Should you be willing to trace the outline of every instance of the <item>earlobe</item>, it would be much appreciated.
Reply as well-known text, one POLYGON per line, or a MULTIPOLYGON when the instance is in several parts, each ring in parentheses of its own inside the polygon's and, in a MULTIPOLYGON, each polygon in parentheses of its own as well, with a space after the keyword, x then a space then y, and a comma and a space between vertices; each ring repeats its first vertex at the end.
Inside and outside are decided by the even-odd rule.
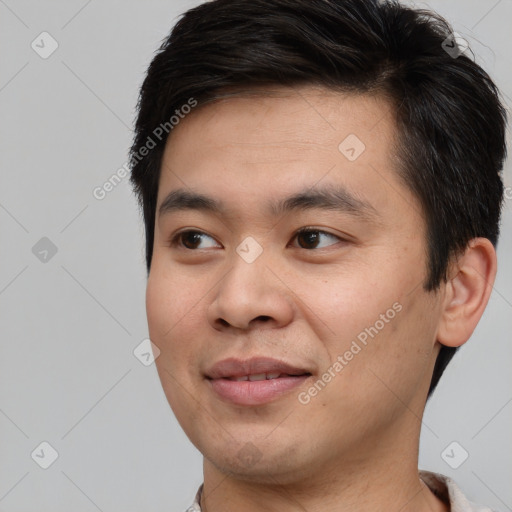
POLYGON ((476 238, 471 240, 463 254, 458 257, 454 265, 452 274, 446 284, 445 297, 436 339, 443 345, 454 347, 460 346, 468 340, 476 327, 487 305, 495 279, 497 270, 497 262, 495 248, 487 238, 476 238))

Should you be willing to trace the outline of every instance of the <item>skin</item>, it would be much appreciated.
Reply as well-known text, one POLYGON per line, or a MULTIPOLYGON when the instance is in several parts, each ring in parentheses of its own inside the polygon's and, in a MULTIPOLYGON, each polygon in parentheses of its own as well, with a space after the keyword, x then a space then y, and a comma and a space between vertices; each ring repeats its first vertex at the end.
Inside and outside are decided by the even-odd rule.
POLYGON ((423 290, 426 273, 425 223, 417 198, 399 181, 392 151, 396 131, 391 106, 378 96, 344 94, 313 87, 238 95, 198 107, 175 127, 165 149, 159 185, 153 258, 147 288, 146 302, 150 337, 162 352, 155 362, 167 399, 185 433, 204 456, 204 489, 201 504, 204 511, 368 511, 449 511, 418 477, 418 442, 426 397, 440 343, 458 347, 469 338, 486 306, 496 271, 495 251, 487 239, 475 239, 450 266, 450 278, 436 293, 423 290), (216 396, 203 374, 213 363, 229 357, 248 358, 254 356, 274 357, 311 370, 313 375, 303 386, 267 404, 252 406, 234 405, 216 396), (272 216, 264 209, 267 201, 329 184, 342 185, 354 196, 371 204, 373 214, 367 218, 340 211, 313 209, 272 216), (298 401, 298 393, 306 391, 350 346, 360 332, 372 325, 397 302, 402 308, 307 405, 298 401), (159 215, 158 208, 169 192, 180 188, 203 193, 224 202, 227 208, 222 217, 205 211, 187 210, 159 215), (337 148, 348 134, 355 134, 367 147, 355 161, 349 161, 337 148), (235 250, 250 235, 264 250, 254 262, 248 264, 235 250), (199 240, 178 238, 174 245, 168 241, 185 228, 205 233, 199 240), (295 236, 302 227, 315 227, 318 241, 295 236))

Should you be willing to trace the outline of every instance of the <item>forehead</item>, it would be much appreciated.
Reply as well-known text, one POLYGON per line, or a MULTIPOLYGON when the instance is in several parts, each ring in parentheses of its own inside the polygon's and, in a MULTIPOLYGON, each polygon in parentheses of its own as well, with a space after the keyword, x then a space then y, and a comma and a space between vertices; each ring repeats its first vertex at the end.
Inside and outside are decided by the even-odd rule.
POLYGON ((347 131, 370 143, 374 148, 380 139, 383 144, 378 147, 384 148, 386 144, 394 135, 393 111, 389 102, 380 95, 358 94, 336 91, 314 86, 292 88, 261 88, 245 91, 227 92, 217 95, 215 99, 199 106, 181 121, 168 138, 168 145, 178 146, 181 141, 191 135, 195 137, 202 136, 197 142, 198 150, 212 143, 217 144, 221 141, 228 144, 245 144, 245 151, 250 151, 252 146, 263 144, 269 149, 273 147, 287 149, 293 146, 299 150, 306 150, 337 149, 339 138, 343 131, 347 131))
POLYGON ((399 180, 396 170, 393 147, 397 137, 392 107, 384 98, 375 95, 342 93, 317 87, 282 88, 236 93, 198 107, 182 119, 169 136, 163 158, 159 189, 159 206, 171 190, 184 187, 203 193, 209 192, 227 205, 243 198, 245 208, 268 202, 269 195, 276 199, 319 184, 325 185, 340 184, 354 196, 383 211, 400 206, 395 203, 401 200, 406 208, 412 205, 418 209, 415 199, 399 180))

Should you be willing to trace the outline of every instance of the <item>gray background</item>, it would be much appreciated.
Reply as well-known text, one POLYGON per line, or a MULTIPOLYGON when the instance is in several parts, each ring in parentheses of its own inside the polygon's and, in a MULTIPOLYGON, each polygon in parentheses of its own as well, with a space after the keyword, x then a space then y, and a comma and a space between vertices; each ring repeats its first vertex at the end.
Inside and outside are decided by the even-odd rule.
MULTIPOLYGON (((185 437, 166 402, 154 365, 144 366, 132 352, 148 336, 144 305, 145 279, 142 223, 127 177, 101 201, 93 197, 93 191, 126 163, 138 90, 153 53, 181 13, 200 2, 182 0, 135 2, 116 0, 71 0, 65 1, 0 0, 0 160, 1 166, 0 217, 1 236, 0 253, 0 512, 185 511, 202 480, 201 456, 185 437), (45 30, 59 43, 56 51, 44 60, 30 45, 45 30), (44 263, 33 252, 33 247, 45 236, 58 248, 55 255, 49 252, 44 263), (49 460, 50 452, 37 447, 46 440, 60 455, 48 469, 42 469, 34 460, 49 460)), ((488 308, 471 341, 463 347, 450 366, 426 412, 421 443, 420 467, 452 475, 471 499, 504 511, 512 509, 512 384, 510 331, 512 326, 512 206, 512 173, 509 159, 505 174, 508 195, 499 250, 499 274, 488 308), (451 442, 457 442, 451 461, 460 459, 466 450, 470 456, 455 470, 440 455, 451 442)), ((512 88, 511 34, 512 0, 488 1, 438 0, 416 5, 434 8, 447 17, 469 42, 479 62, 491 73, 511 106, 512 88)))

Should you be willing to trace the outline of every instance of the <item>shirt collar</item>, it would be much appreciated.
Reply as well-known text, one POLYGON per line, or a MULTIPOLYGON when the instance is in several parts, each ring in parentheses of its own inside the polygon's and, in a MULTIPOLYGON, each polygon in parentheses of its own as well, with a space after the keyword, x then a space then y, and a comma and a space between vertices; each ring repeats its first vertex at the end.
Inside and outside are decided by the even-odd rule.
MULTIPOLYGON (((478 505, 468 500, 454 481, 450 478, 442 474, 421 470, 419 473, 420 478, 436 496, 450 506, 450 512, 494 512, 489 508, 478 505)), ((185 512, 201 512, 201 508, 200 504, 204 483, 200 485, 193 503, 185 512)))

